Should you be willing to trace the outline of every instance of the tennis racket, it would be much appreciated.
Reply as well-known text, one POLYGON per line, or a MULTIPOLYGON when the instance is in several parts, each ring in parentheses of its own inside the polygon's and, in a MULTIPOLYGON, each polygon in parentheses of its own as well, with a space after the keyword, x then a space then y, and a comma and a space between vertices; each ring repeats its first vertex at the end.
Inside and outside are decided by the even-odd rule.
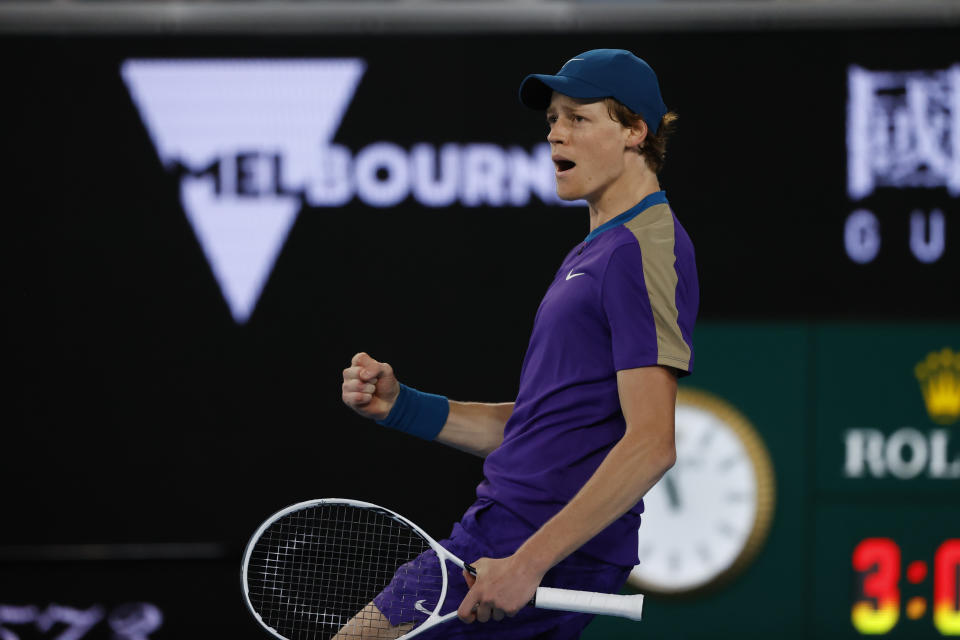
MULTIPOLYGON (((388 509, 369 503, 345 499, 319 499, 295 504, 274 514, 259 527, 246 547, 242 567, 243 597, 256 620, 275 637, 285 640, 340 639, 402 637, 408 638, 455 617, 456 610, 439 615, 447 591, 448 565, 471 569, 412 522, 388 509), (390 584, 393 601, 401 603, 401 609, 393 612, 403 623, 378 632, 375 626, 387 620, 371 602, 390 584), (432 560, 431 549, 440 561, 432 560), (427 574, 425 567, 435 568, 427 574)), ((539 608, 621 616, 637 620, 641 618, 643 595, 629 596, 539 587, 531 604, 539 608)))

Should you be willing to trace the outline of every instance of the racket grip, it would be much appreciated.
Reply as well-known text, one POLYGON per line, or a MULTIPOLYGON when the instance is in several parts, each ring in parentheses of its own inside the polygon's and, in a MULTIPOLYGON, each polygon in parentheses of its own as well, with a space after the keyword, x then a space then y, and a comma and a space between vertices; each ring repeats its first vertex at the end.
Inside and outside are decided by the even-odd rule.
POLYGON ((560 589, 545 587, 538 587, 533 604, 538 608, 596 614, 620 616, 634 620, 641 620, 644 595, 640 594, 634 595, 623 595, 560 589))

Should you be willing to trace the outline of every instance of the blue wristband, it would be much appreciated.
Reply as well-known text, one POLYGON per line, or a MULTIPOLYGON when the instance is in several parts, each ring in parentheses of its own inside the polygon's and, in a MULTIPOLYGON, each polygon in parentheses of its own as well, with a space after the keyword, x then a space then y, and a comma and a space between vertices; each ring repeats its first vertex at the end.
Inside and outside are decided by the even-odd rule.
POLYGON ((449 402, 446 396, 424 393, 400 383, 400 392, 389 414, 385 419, 377 421, 377 424, 398 430, 430 441, 434 440, 442 429, 449 415, 449 402))

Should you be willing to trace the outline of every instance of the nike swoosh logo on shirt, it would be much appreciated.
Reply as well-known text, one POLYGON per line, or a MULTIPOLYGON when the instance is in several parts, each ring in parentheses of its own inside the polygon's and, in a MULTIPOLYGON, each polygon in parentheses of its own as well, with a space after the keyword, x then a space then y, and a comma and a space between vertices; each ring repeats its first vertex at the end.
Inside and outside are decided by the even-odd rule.
POLYGON ((573 278, 578 276, 585 275, 585 274, 586 273, 582 272, 573 273, 573 272, 572 268, 571 270, 566 277, 566 280, 569 280, 573 278))

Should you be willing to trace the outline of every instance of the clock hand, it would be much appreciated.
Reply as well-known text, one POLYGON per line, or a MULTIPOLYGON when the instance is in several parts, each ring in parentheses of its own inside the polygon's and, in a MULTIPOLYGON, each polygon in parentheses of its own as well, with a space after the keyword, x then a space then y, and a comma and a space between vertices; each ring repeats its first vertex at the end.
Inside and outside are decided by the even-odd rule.
POLYGON ((672 477, 668 472, 664 477, 665 486, 671 507, 675 509, 675 510, 680 508, 679 494, 675 483, 672 478, 672 477))

